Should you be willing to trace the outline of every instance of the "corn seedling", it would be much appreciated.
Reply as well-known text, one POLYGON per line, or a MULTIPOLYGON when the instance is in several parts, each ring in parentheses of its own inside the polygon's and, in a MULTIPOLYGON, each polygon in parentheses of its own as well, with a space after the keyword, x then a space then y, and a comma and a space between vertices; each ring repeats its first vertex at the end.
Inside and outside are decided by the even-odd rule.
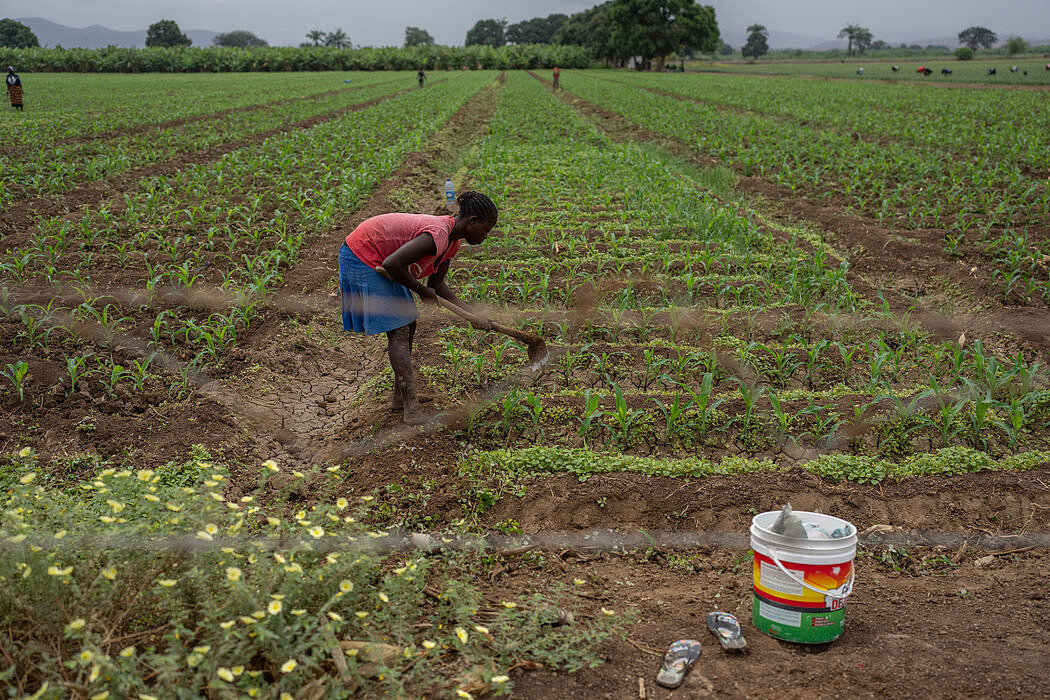
POLYGON ((10 363, 6 365, 6 369, 0 370, 0 374, 10 382, 18 394, 20 402, 24 402, 24 384, 28 376, 29 367, 26 361, 20 360, 14 363, 10 363))

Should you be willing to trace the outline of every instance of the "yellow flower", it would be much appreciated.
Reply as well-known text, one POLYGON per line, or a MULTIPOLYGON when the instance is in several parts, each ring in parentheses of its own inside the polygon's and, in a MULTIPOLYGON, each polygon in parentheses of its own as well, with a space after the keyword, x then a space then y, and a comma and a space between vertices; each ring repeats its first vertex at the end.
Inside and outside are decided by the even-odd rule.
POLYGON ((430 640, 425 640, 422 642, 422 646, 426 649, 430 650, 436 647, 436 643, 430 640))
POLYGON ((468 634, 466 630, 461 627, 457 627, 453 630, 461 642, 465 644, 468 640, 468 634))
POLYGON ((173 512, 177 512, 181 511, 181 507, 177 505, 172 503, 169 503, 164 506, 168 509, 173 512))
POLYGON ((219 530, 217 526, 213 523, 209 523, 205 525, 204 530, 208 533, 213 535, 217 534, 219 530))
POLYGON ((345 509, 348 505, 348 501, 345 497, 341 497, 337 499, 336 504, 337 508, 341 510, 345 509))
POLYGON ((90 700, 107 700, 110 694, 109 691, 103 691, 103 692, 90 696, 90 700))
POLYGON ((124 658, 128 658, 132 656, 136 653, 136 649, 134 645, 123 648, 119 653, 120 656, 124 658))
POLYGON ((160 498, 152 494, 151 494, 146 493, 143 497, 148 501, 153 502, 159 502, 160 498))
POLYGON ((309 529, 308 532, 314 539, 322 537, 325 533, 323 527, 319 526, 314 526, 309 529))
POLYGON ((60 565, 51 565, 47 571, 48 575, 55 576, 66 576, 72 573, 74 567, 70 566, 65 568, 61 568, 60 565))
POLYGON ((111 499, 107 499, 107 503, 115 513, 121 513, 125 508, 125 504, 116 501, 111 499))
POLYGON ((390 599, 389 598, 385 593, 381 592, 378 595, 379 599, 384 603, 389 603, 390 599))
POLYGON ((30 447, 24 447, 19 451, 18 456, 22 458, 28 457, 32 451, 30 447))
POLYGON ((261 619, 265 617, 266 615, 265 611, 261 610, 258 610, 251 613, 250 612, 251 616, 257 619, 261 619))
POLYGON ((84 650, 79 654, 79 658, 81 661, 86 663, 91 661, 94 657, 94 653, 89 650, 84 650))
POLYGON ((229 629, 236 624, 236 620, 225 621, 219 624, 220 628, 225 629, 229 629))
POLYGON ((139 700, 158 700, 157 696, 150 695, 146 694, 139 694, 138 696, 139 700))
POLYGON ((86 622, 83 618, 76 618, 69 623, 68 627, 73 630, 80 630, 85 626, 86 622))
POLYGON ((226 577, 231 581, 239 581, 242 575, 242 570, 237 567, 228 567, 225 569, 226 577))
POLYGON ((473 695, 467 691, 462 689, 457 689, 456 695, 460 698, 464 698, 466 700, 473 700, 473 695))
POLYGON ((104 569, 100 572, 102 576, 108 580, 112 581, 116 579, 117 572, 115 567, 111 567, 104 569))
POLYGON ((106 524, 110 524, 116 522, 118 519, 111 516, 99 516, 100 521, 106 524))
POLYGON ((278 473, 279 469, 276 462, 272 459, 268 459, 262 463, 262 467, 270 470, 278 473))
POLYGON ((340 582, 339 587, 341 592, 346 593, 353 591, 354 586, 352 582, 348 580, 344 580, 340 582))
POLYGON ((232 671, 235 676, 240 676, 244 671, 244 667, 239 665, 237 666, 232 667, 232 671))
POLYGON ((367 495, 365 496, 361 496, 361 500, 365 502, 369 502, 373 500, 374 498, 373 496, 367 495))
POLYGON ((294 700, 293 696, 290 693, 286 692, 282 692, 279 698, 279 700, 294 700))
POLYGON ((488 634, 489 632, 488 628, 485 627, 481 625, 474 625, 474 629, 478 632, 482 634, 488 634))
POLYGON ((326 557, 326 561, 330 564, 334 564, 338 561, 339 555, 338 553, 329 553, 326 557))
POLYGON ((509 676, 505 675, 499 675, 493 676, 490 680, 494 683, 501 684, 509 681, 509 676))
POLYGON ((298 663, 295 659, 288 659, 280 668, 281 672, 285 673, 289 673, 293 671, 297 667, 298 663))
POLYGON ((178 583, 177 579, 158 579, 157 584, 163 587, 169 587, 167 588, 173 587, 178 583))
POLYGON ((137 478, 142 481, 147 482, 151 480, 154 474, 154 471, 149 469, 145 469, 137 471, 137 478))
POLYGON ((278 600, 272 600, 269 604, 267 609, 270 615, 275 615, 280 613, 283 608, 283 603, 278 600))
POLYGON ((615 612, 604 607, 600 607, 600 611, 602 614, 607 616, 611 616, 615 615, 615 612))
POLYGON ((255 624, 256 620, 254 618, 246 616, 242 616, 238 619, 245 625, 250 625, 255 624))
POLYGON ((510 609, 517 607, 517 604, 513 602, 502 601, 501 603, 505 608, 510 609))
POLYGON ((26 485, 30 483, 34 480, 36 476, 36 472, 29 472, 21 477, 19 480, 20 484, 26 485))
POLYGON ((329 618, 337 622, 342 622, 344 618, 337 613, 330 611, 327 614, 329 618))
POLYGON ((361 619, 363 619, 367 617, 369 613, 365 611, 358 611, 354 614, 361 619))
POLYGON ((194 653, 207 654, 211 649, 210 645, 206 645, 202 646, 198 646, 193 648, 194 653))
POLYGON ((225 667, 221 667, 217 669, 217 676, 222 680, 229 683, 234 681, 235 677, 231 670, 225 667))
POLYGON ((212 535, 202 530, 196 533, 196 537, 202 540, 209 541, 213 540, 212 535))
POLYGON ((294 609, 290 611, 290 614, 297 616, 300 616, 308 612, 304 609, 294 609))
POLYGON ((27 538, 27 534, 21 533, 7 538, 9 542, 16 544, 23 542, 27 538))
POLYGON ((579 586, 581 586, 585 584, 585 579, 575 578, 573 580, 574 585, 579 586))
POLYGON ((270 525, 275 527, 280 525, 281 521, 277 518, 271 516, 267 516, 266 520, 270 525))

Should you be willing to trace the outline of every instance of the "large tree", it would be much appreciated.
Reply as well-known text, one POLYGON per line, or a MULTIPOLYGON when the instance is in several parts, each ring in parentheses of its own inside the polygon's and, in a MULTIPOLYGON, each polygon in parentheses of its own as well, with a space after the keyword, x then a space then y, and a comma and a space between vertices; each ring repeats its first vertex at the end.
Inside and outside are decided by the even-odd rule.
POLYGON ((408 26, 405 29, 404 47, 423 46, 432 46, 435 42, 433 38, 428 31, 420 28, 408 26))
POLYGON ((230 32, 217 34, 213 39, 213 44, 217 46, 237 47, 246 48, 256 46, 267 46, 268 42, 260 38, 252 32, 245 30, 235 30, 230 32))
POLYGON ((465 43, 467 45, 488 45, 494 47, 498 47, 502 46, 506 43, 505 34, 507 23, 506 19, 487 19, 479 20, 467 33, 465 43))
POLYGON ((507 26, 505 36, 507 43, 518 44, 547 44, 552 43, 554 37, 561 27, 568 21, 569 17, 563 14, 553 14, 546 17, 538 17, 507 26))
POLYGON ((38 38, 29 26, 10 18, 0 19, 0 47, 17 48, 28 48, 39 47, 39 42, 38 38))
POLYGON ((553 37, 552 43, 562 45, 574 45, 588 47, 596 57, 608 63, 622 58, 622 54, 618 52, 611 39, 613 30, 609 17, 610 0, 602 4, 595 6, 583 12, 570 16, 553 37))
POLYGON ((768 29, 762 25, 754 24, 747 28, 748 35, 746 43, 742 48, 742 55, 746 58, 757 58, 768 53, 769 49, 768 44, 768 29))
POLYGON ((1009 56, 1013 56, 1026 53, 1029 51, 1029 46, 1026 40, 1018 36, 1009 39, 1006 44, 1007 54, 1009 56))
POLYGON ((320 46, 323 42, 326 35, 324 31, 315 29, 308 32, 306 36, 310 41, 312 46, 320 46))
POLYGON ((854 24, 849 24, 838 33, 838 38, 847 38, 848 42, 848 54, 852 55, 855 48, 858 53, 863 53, 866 48, 871 45, 873 38, 871 32, 867 28, 854 24))
POLYGON ((175 21, 171 20, 161 20, 151 25, 148 29, 145 43, 146 47, 173 47, 180 46, 187 47, 192 44, 192 40, 183 33, 175 21))
POLYGON ((997 34, 986 28, 978 26, 973 26, 961 31, 958 35, 958 41, 975 51, 982 47, 986 49, 992 48, 998 40, 997 34))
POLYGON ((339 49, 345 49, 351 47, 351 41, 349 36, 340 28, 338 28, 333 31, 326 34, 324 41, 325 46, 333 47, 339 49))
POLYGON ((641 57, 645 65, 655 58, 657 62, 657 70, 663 70, 665 56, 680 51, 687 46, 700 53, 713 53, 718 47, 720 38, 714 9, 708 6, 696 4, 695 0, 611 0, 609 12, 609 18, 613 26, 612 39, 621 55, 641 57))

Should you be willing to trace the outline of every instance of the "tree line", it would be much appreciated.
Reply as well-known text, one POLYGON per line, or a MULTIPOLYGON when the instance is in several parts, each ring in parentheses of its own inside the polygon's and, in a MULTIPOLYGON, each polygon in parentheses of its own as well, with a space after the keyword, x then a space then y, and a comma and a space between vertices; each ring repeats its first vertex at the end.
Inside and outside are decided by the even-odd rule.
POLYGON ((341 49, 326 46, 290 47, 258 47, 248 50, 232 47, 158 47, 145 49, 114 47, 91 49, 0 48, 0 63, 15 65, 23 72, 234 72, 419 70, 485 69, 504 70, 549 68, 556 65, 566 68, 588 68, 594 61, 587 49, 576 46, 531 45, 494 47, 480 45, 464 47, 431 46, 403 48, 393 47, 341 49))

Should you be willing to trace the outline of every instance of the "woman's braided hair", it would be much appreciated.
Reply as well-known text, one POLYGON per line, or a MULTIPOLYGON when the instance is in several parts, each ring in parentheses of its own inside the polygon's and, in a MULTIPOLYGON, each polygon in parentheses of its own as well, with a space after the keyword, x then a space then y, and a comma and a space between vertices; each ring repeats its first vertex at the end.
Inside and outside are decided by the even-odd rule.
POLYGON ((473 191, 465 191, 457 199, 460 214, 465 217, 475 217, 479 221, 496 223, 498 220, 498 211, 496 206, 489 197, 479 192, 473 191))

